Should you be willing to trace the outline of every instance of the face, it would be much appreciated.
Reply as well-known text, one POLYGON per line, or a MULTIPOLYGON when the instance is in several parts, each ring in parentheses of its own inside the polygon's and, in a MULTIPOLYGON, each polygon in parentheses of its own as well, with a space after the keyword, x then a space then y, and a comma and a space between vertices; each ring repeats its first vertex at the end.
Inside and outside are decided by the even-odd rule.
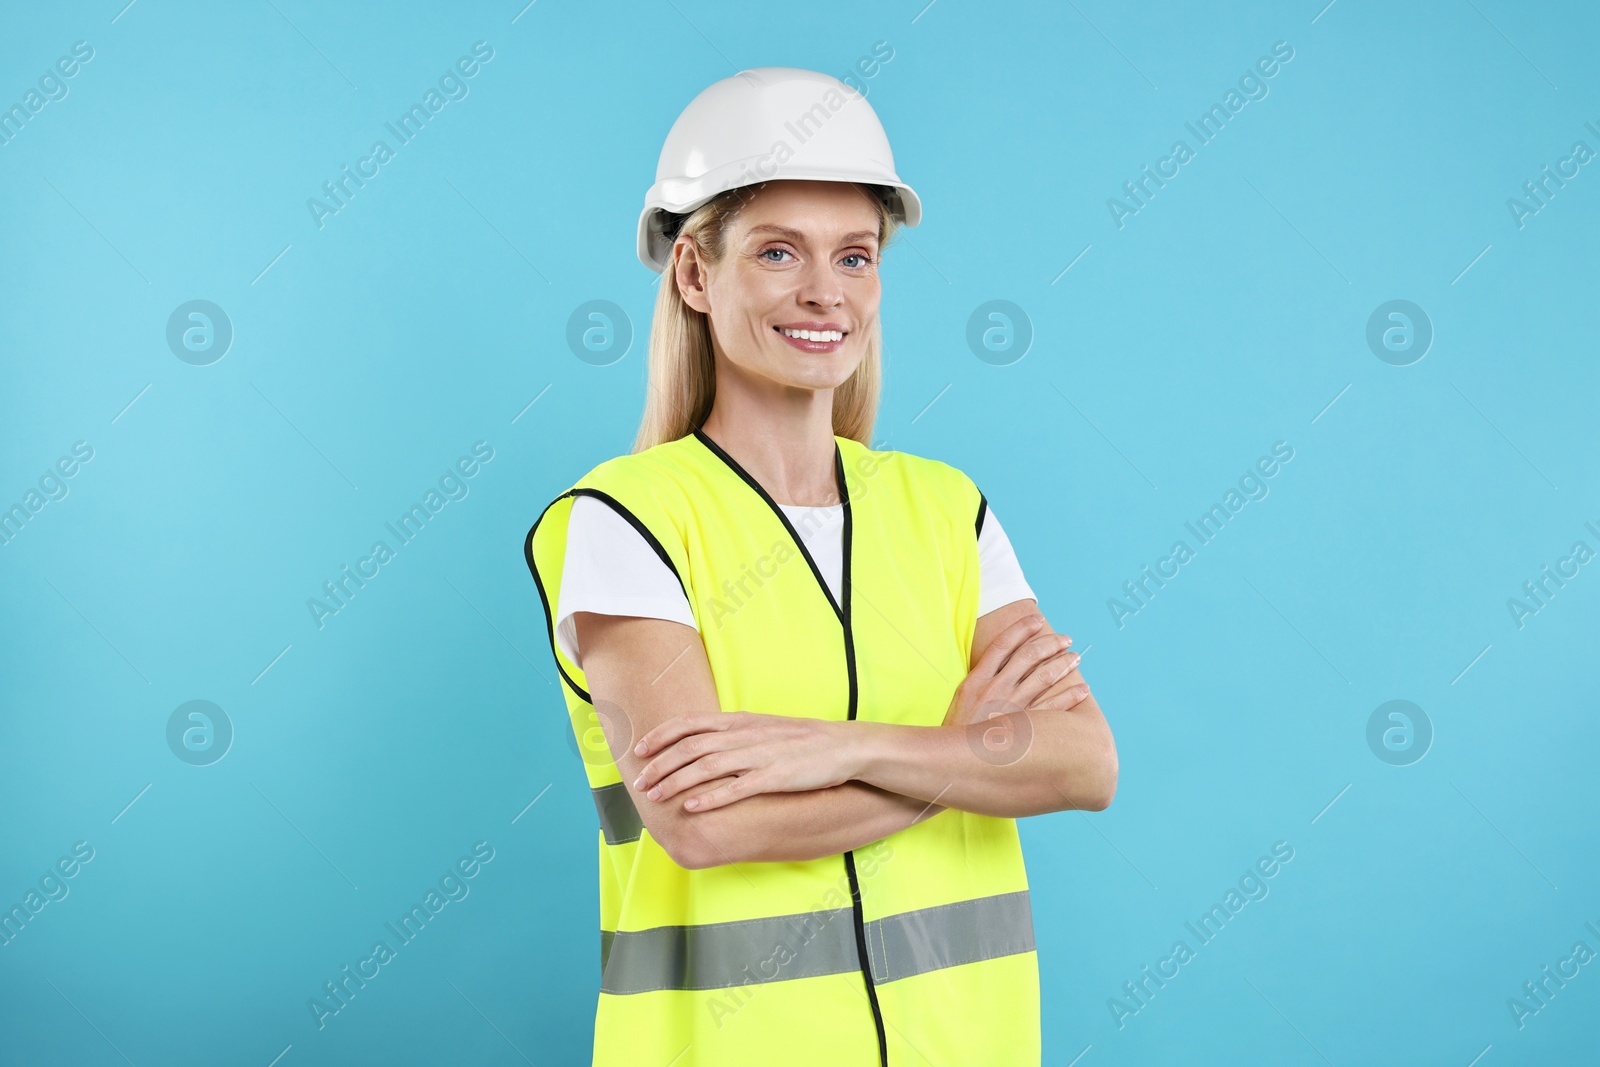
POLYGON ((708 269, 685 237, 676 275, 680 290, 689 306, 708 314, 718 362, 732 364, 732 371, 794 389, 832 389, 846 381, 866 354, 866 341, 876 326, 881 292, 878 270, 878 209, 861 191, 846 183, 784 180, 760 188, 730 226, 725 259, 708 269), (814 339, 792 336, 799 330, 809 331, 814 339))

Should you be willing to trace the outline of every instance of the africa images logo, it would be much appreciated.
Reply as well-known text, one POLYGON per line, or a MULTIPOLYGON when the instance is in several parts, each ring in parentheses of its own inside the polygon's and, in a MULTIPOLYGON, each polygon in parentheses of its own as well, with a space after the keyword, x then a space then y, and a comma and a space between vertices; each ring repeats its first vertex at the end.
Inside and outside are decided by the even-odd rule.
POLYGON ((311 619, 319 630, 325 627, 327 618, 335 616, 347 607, 367 584, 381 573, 381 568, 396 558, 399 548, 411 543, 445 507, 448 502, 465 500, 470 492, 470 482, 495 455, 493 445, 481 439, 472 446, 472 456, 460 456, 453 468, 447 468, 437 481, 437 489, 429 486, 420 503, 415 503, 395 520, 384 524, 397 543, 393 548, 383 539, 376 540, 367 554, 357 560, 353 571, 349 564, 342 564, 337 579, 325 580, 322 588, 325 599, 314 596, 307 599, 306 604, 311 619))
POLYGON ((463 55, 437 79, 437 89, 429 86, 420 102, 414 103, 393 122, 385 123, 385 127, 396 141, 394 147, 381 137, 373 143, 368 154, 357 161, 353 172, 349 164, 342 165, 340 177, 324 182, 322 188, 326 201, 314 196, 307 199, 306 206, 318 230, 324 229, 326 218, 337 215, 366 183, 381 174, 381 168, 396 158, 397 148, 408 144, 421 133, 431 118, 441 112, 448 102, 465 100, 470 92, 468 81, 495 57, 494 48, 481 39, 472 46, 472 57, 463 55))
POLYGON ((471 892, 470 882, 496 857, 495 849, 486 839, 474 843, 470 855, 461 855, 425 892, 420 902, 415 902, 397 919, 383 924, 390 936, 375 940, 369 954, 357 960, 354 967, 345 963, 333 978, 325 981, 320 995, 307 998, 307 1006, 319 1031, 325 1028, 327 1019, 339 1015, 369 982, 379 977, 385 967, 398 958, 400 950, 412 943, 449 904, 465 900, 471 892))

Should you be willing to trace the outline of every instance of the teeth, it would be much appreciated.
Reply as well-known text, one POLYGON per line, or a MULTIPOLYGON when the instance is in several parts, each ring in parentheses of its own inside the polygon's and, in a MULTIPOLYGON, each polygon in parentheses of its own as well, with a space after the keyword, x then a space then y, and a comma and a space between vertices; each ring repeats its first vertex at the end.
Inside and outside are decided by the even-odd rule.
POLYGON ((794 330, 786 328, 780 328, 781 332, 790 337, 817 342, 838 341, 843 339, 843 332, 827 330, 822 331, 802 330, 794 330))

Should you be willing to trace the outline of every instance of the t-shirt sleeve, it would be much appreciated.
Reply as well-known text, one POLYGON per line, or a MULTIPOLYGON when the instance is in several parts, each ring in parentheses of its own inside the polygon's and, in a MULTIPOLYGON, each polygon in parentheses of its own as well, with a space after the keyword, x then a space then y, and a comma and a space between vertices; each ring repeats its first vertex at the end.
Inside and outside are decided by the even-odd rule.
POLYGON ((980 591, 978 612, 979 616, 1021 599, 1038 599, 1026 580, 1011 544, 990 506, 986 511, 978 537, 980 564, 980 591))
POLYGON ((693 612, 677 577, 637 530, 624 517, 600 499, 582 494, 576 496, 568 518, 567 543, 558 598, 557 642, 564 653, 581 668, 576 628, 572 615, 578 611, 665 619, 695 627, 693 612))

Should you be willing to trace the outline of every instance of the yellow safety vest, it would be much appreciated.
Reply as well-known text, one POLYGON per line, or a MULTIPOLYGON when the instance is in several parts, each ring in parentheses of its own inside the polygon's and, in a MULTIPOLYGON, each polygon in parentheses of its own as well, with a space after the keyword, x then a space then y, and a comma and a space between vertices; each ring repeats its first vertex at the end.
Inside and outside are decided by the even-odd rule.
POLYGON ((787 517, 755 479, 699 429, 683 438, 602 463, 544 508, 523 547, 542 602, 569 714, 598 812, 602 981, 593 1037, 597 1067, 781 1064, 869 1067, 1038 1065, 1040 1060, 1038 971, 1027 879, 1015 821, 949 809, 851 853, 800 862, 743 862, 697 870, 680 868, 645 828, 608 750, 583 672, 554 643, 570 505, 579 494, 598 497, 625 517, 675 573, 692 607, 723 710, 938 726, 968 669, 979 596, 978 538, 987 501, 963 471, 941 462, 836 437, 835 470, 844 511, 842 598, 838 604, 787 517))

